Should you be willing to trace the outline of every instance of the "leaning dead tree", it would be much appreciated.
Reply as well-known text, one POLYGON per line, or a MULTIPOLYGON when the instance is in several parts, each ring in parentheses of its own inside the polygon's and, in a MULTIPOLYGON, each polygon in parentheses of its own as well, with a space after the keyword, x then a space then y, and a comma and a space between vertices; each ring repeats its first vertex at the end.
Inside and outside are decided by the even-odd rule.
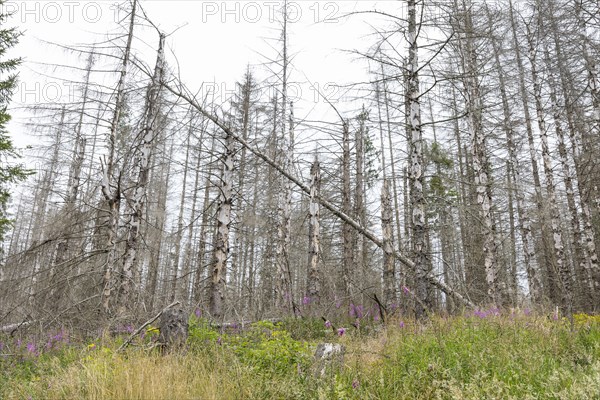
MULTIPOLYGON (((310 187, 305 184, 299 179, 287 171, 280 165, 269 157, 262 151, 253 146, 238 135, 219 118, 206 110, 185 87, 181 82, 175 81, 175 84, 167 82, 163 83, 164 87, 175 96, 187 102, 220 129, 258 158, 267 164, 291 182, 303 192, 310 196, 310 187)), ((379 248, 383 248, 383 243, 377 236, 361 225, 345 213, 339 210, 337 206, 321 196, 315 196, 315 200, 341 220, 349 225, 373 243, 379 248)), ((430 274, 424 278, 431 284, 448 295, 453 297, 460 303, 472 308, 477 306, 451 287, 430 274)), ((415 266, 414 262, 404 255, 398 252, 394 252, 394 257, 399 261, 410 269, 414 270, 415 266)))

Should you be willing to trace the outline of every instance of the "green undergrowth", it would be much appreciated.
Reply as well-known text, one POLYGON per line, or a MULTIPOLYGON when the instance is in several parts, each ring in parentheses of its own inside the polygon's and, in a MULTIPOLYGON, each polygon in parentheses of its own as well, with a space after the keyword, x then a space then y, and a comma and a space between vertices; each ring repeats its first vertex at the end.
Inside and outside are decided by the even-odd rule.
POLYGON ((1 337, 0 364, 0 399, 325 399, 600 399, 600 317, 576 314, 573 327, 568 321, 519 313, 507 314, 477 312, 463 317, 433 317, 425 323, 403 320, 388 321, 387 327, 365 321, 355 327, 339 322, 331 327, 316 319, 292 320, 276 323, 264 321, 247 326, 229 326, 223 331, 214 328, 204 319, 191 318, 188 344, 183 351, 163 355, 151 347, 157 331, 151 327, 124 352, 115 351, 123 339, 99 338, 93 341, 61 343, 44 348, 22 342, 17 344, 1 337), (343 344, 346 350, 343 368, 319 376, 315 373, 313 356, 317 343, 332 342, 343 344))

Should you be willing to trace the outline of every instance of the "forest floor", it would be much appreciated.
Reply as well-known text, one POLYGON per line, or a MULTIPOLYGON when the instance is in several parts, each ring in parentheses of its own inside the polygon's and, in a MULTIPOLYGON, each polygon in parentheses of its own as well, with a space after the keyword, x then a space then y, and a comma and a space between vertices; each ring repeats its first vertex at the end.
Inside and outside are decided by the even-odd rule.
POLYGON ((0 337, 0 399, 366 399, 600 399, 600 316, 576 315, 573 324, 550 315, 534 315, 526 311, 500 312, 496 310, 478 311, 458 317, 433 316, 425 323, 396 319, 388 321, 385 328, 380 322, 366 319, 332 321, 333 325, 317 319, 287 320, 280 323, 260 322, 244 327, 232 326, 226 333, 212 328, 206 320, 191 316, 188 343, 184 350, 163 355, 155 348, 149 349, 157 337, 157 328, 150 327, 122 352, 116 350, 127 336, 128 327, 117 337, 78 338, 75 333, 64 330, 39 334, 36 339, 0 337), (315 372, 314 354, 317 343, 342 343, 346 351, 342 366, 330 368, 324 377, 315 372))

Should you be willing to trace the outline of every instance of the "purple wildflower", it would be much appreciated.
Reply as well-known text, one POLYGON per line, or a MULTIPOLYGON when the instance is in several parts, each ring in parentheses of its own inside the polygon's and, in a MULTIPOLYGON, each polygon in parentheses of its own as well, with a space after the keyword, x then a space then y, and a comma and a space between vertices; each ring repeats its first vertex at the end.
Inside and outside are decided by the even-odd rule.
POLYGON ((496 316, 500 316, 500 310, 497 308, 493 308, 488 311, 488 315, 496 316))
POLYGON ((220 345, 222 345, 222 339, 220 335, 217 340, 217 344, 220 345))
POLYGON ((525 310, 524 308, 524 312, 523 310, 525 316, 529 316, 531 314, 531 310, 527 308, 525 310))
POLYGON ((326 321, 325 322, 325 328, 330 329, 332 325, 330 321, 328 320, 326 321))
POLYGON ((359 381, 356 378, 352 383, 352 387, 354 390, 358 389, 358 388, 360 385, 359 381))
POLYGON ((338 336, 343 336, 345 334, 346 330, 346 329, 342 327, 343 328, 339 328, 337 332, 338 336))
POLYGON ((201 310, 198 308, 196 308, 194 313, 196 317, 196 318, 200 318, 202 314, 201 310))
POLYGON ((356 314, 357 318, 362 318, 364 314, 364 309, 362 305, 358 305, 357 307, 356 305, 356 314))
POLYGON ((311 300, 310 297, 306 296, 304 296, 302 301, 303 305, 307 305, 310 304, 311 300))
POLYGON ((128 325, 125 327, 125 331, 130 334, 134 332, 134 327, 132 325, 128 325))
POLYGON ((487 317, 487 313, 483 311, 479 310, 475 310, 477 311, 474 311, 474 315, 482 319, 487 317))
POLYGON ((405 325, 404 321, 400 321, 399 326, 400 328, 404 328, 405 326, 405 325))
POLYGON ((28 343, 26 347, 28 352, 31 353, 35 354, 36 352, 36 347, 35 343, 28 343))
POLYGON ((62 342, 65 338, 64 332, 61 330, 55 335, 51 337, 51 340, 57 342, 62 342))
POLYGON ((407 295, 410 294, 410 291, 408 287, 404 286, 403 285, 402 290, 406 296, 407 295))

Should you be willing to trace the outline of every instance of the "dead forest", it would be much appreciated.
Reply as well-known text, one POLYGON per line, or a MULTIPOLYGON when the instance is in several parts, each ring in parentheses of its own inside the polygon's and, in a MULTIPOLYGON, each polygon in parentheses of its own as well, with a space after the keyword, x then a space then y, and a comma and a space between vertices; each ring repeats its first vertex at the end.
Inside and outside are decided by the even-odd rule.
POLYGON ((35 104, 25 128, 36 140, 23 158, 37 172, 14 191, 12 210, 13 227, 4 237, 0 266, 0 327, 36 322, 48 326, 72 325, 86 329, 124 321, 142 321, 175 301, 218 322, 304 316, 322 317, 358 309, 384 316, 395 313, 424 318, 433 313, 457 313, 478 307, 560 309, 563 314, 600 311, 600 160, 600 2, 588 0, 399 0, 396 14, 376 8, 336 16, 350 21, 374 18, 371 47, 345 50, 368 67, 368 79, 339 83, 346 95, 336 102, 319 92, 328 117, 316 118, 289 87, 305 77, 294 66, 295 45, 286 1, 276 6, 278 30, 264 64, 256 66, 240 59, 238 84, 227 101, 181 80, 171 36, 147 17, 142 0, 121 3, 123 15, 114 33, 86 46, 54 45, 77 56, 80 64, 49 67, 48 71, 65 70, 78 94, 67 102, 35 104), (137 35, 140 29, 153 31, 152 58, 144 57, 137 35))

